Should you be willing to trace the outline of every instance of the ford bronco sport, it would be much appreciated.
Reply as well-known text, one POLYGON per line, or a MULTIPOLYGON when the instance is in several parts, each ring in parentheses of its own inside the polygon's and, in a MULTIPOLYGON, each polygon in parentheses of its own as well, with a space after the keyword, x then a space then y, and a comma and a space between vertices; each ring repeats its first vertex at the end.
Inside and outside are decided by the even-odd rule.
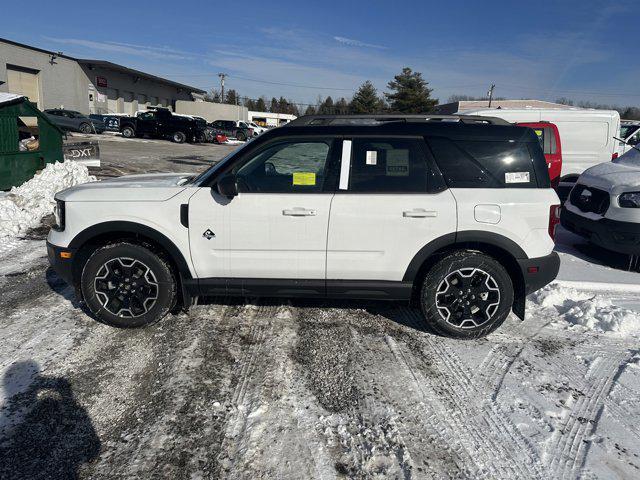
POLYGON ((491 118, 403 116, 335 117, 309 116, 264 133, 198 176, 170 174, 138 175, 76 186, 57 194, 57 224, 48 236, 48 253, 52 266, 77 292, 97 319, 118 327, 137 327, 157 321, 175 308, 191 306, 201 296, 227 296, 316 297, 418 301, 428 326, 442 334, 462 338, 480 337, 499 327, 511 310, 524 319, 525 296, 556 278, 560 259, 554 251, 553 233, 559 201, 551 186, 543 153, 534 131, 491 118))

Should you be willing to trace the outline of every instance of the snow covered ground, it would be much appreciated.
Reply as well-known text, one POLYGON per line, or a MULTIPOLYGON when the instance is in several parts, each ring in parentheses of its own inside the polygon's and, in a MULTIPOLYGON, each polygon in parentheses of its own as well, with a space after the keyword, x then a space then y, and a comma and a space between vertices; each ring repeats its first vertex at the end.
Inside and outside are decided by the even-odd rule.
POLYGON ((0 245, 0 478, 208 478, 284 479, 317 478, 466 478, 505 479, 640 478, 640 274, 621 271, 620 259, 594 251, 578 238, 560 231, 558 248, 563 263, 558 281, 528 298, 526 322, 511 316, 499 330, 485 339, 462 342, 425 333, 418 311, 396 303, 222 300, 170 317, 144 330, 114 330, 89 318, 70 290, 47 266, 44 240, 33 235, 27 239, 5 234, 0 245))

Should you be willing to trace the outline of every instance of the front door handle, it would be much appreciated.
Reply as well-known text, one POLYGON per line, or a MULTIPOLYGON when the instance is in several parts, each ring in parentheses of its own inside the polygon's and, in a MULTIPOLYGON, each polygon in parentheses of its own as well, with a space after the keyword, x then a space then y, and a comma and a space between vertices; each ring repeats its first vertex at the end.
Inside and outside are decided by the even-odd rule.
POLYGON ((414 210, 403 211, 403 217, 414 218, 432 218, 437 217, 438 213, 437 211, 421 209, 412 209, 414 210))
POLYGON ((299 207, 295 207, 291 209, 286 209, 281 212, 285 216, 315 216, 316 214, 316 210, 303 208, 299 207))

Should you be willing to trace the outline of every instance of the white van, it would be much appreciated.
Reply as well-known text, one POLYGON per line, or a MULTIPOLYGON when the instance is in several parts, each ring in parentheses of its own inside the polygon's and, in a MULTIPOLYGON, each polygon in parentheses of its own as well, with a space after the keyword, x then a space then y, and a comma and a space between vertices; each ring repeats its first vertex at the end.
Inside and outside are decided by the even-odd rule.
POLYGON ((513 123, 546 121, 555 124, 559 131, 562 148, 562 181, 573 179, 590 167, 603 162, 608 162, 622 153, 618 142, 612 137, 620 137, 620 114, 614 110, 576 109, 542 109, 526 108, 524 109, 487 109, 472 111, 457 112, 460 114, 498 117, 513 123))

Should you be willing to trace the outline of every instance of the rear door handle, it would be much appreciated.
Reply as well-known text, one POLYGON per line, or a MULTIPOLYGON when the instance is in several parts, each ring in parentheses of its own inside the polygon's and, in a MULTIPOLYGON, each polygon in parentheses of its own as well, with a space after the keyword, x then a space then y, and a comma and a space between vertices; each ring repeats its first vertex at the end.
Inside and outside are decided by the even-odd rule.
POLYGON ((403 217, 414 218, 432 218, 437 217, 438 213, 436 211, 421 209, 412 209, 414 210, 403 211, 403 217))
POLYGON ((308 209, 299 207, 295 207, 291 209, 286 209, 281 212, 285 216, 315 216, 316 214, 316 210, 312 209, 308 209))

